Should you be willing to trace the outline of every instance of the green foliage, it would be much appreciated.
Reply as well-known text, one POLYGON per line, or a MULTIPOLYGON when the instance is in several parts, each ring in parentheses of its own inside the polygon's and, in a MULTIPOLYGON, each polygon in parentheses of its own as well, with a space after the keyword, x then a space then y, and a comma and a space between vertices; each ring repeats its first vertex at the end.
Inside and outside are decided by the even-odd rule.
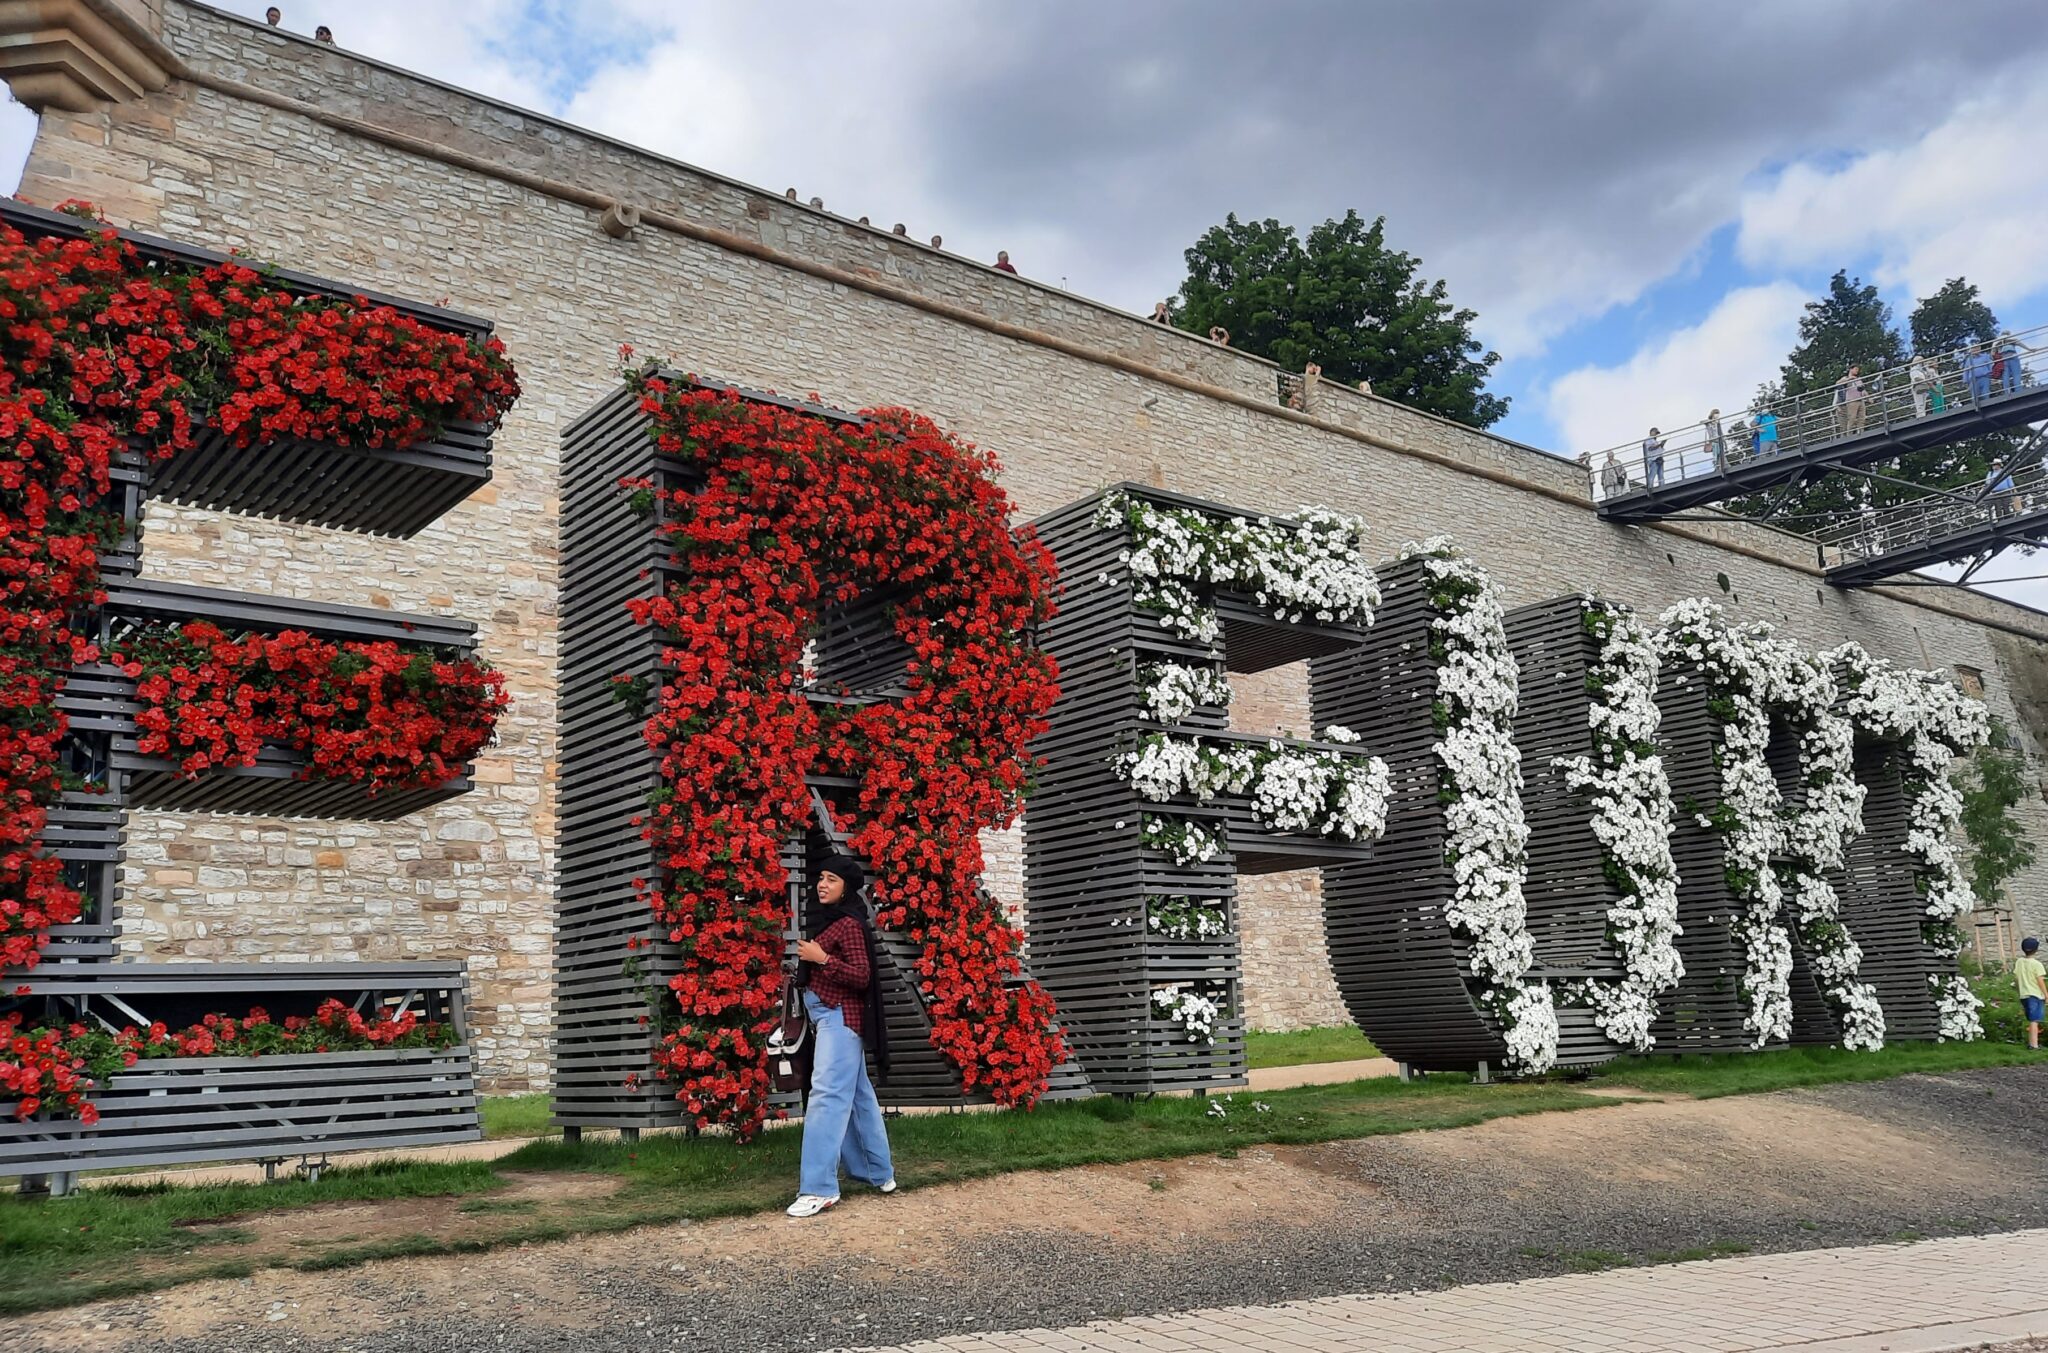
POLYGON ((1908 317, 1913 351, 1918 354, 1933 356, 1946 355, 1973 342, 1991 342, 1999 332, 1995 313, 1981 300, 1978 288, 1961 277, 1948 280, 1932 295, 1921 300, 1908 317))
POLYGON ((1959 780, 1963 801, 1962 826, 1970 845, 1971 885, 1983 906, 1994 907, 2005 901, 2005 883, 2035 862, 2036 851, 2013 809, 2034 792, 2023 756, 2002 724, 1994 718, 1990 743, 1977 749, 1959 780))
POLYGON ((1174 317, 1179 326, 1205 336, 1213 325, 1229 330, 1231 346, 1268 358, 1291 372, 1318 362, 1326 379, 1350 386, 1368 378, 1376 394, 1476 427, 1488 427, 1506 414, 1509 400, 1484 392, 1485 381, 1500 358, 1471 335, 1475 312, 1451 305, 1444 280, 1419 280, 1420 258, 1386 246, 1384 216, 1368 223, 1352 210, 1340 220, 1328 220, 1310 231, 1305 245, 1294 228, 1272 219, 1241 223, 1233 213, 1184 252, 1188 269, 1174 317))
POLYGON ((1983 1003, 1979 1013, 1985 1044, 2025 1044, 2026 1026, 2020 995, 2009 965, 1985 966, 1966 958, 1960 965, 1973 993, 1983 1003))
POLYGON ((1779 385, 1783 396, 1797 396, 1828 389, 1854 365, 1860 365, 1865 375, 1904 363, 1908 354, 1893 324, 1891 308, 1879 298, 1877 287, 1838 270, 1831 278, 1827 297, 1807 304, 1799 325, 1800 342, 1781 368, 1779 385))

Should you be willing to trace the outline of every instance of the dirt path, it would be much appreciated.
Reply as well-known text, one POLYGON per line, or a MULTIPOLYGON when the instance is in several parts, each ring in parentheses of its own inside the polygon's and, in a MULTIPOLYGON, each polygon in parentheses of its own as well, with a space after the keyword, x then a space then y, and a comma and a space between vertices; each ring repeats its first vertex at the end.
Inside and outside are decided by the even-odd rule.
MULTIPOLYGON (((12 1349, 193 1350, 483 1349, 610 1348, 823 1348, 1170 1309, 1505 1278, 1745 1249, 1792 1248, 2048 1224, 2048 1068, 2028 1067, 1702 1102, 1671 1102, 1505 1120, 1462 1130, 997 1179, 880 1198, 860 1195, 811 1224, 772 1216, 659 1227, 490 1253, 388 1261, 329 1274, 276 1271, 0 1324, 12 1349)), ((343 1228, 361 1223, 344 1205, 262 1221, 267 1228, 343 1228)))

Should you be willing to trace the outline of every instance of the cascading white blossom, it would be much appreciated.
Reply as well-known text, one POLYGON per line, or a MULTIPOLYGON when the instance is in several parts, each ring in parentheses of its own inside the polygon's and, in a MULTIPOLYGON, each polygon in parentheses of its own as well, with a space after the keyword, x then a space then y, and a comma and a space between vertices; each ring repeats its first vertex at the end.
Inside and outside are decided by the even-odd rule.
POLYGON ((1151 1005, 1157 1017, 1179 1027, 1186 1033, 1187 1041, 1208 1044, 1214 1044, 1216 1025, 1230 1016, 1227 987, 1219 983, 1173 983, 1154 988, 1151 994, 1151 1005))
POLYGON ((1139 681, 1148 716, 1155 722, 1174 724, 1182 722, 1198 707, 1226 708, 1232 699, 1232 689, 1226 674, 1208 667, 1197 667, 1170 661, 1140 664, 1139 681))
POLYGON ((1709 705, 1721 725, 1715 756, 1723 793, 1709 823, 1722 833, 1729 886, 1743 906, 1730 924, 1746 955, 1741 985, 1753 1048, 1790 1038, 1792 1022, 1790 979, 1793 955, 1787 904, 1824 997, 1836 1016, 1844 1047, 1873 1050, 1883 1044, 1883 1015, 1872 986, 1859 980, 1861 953, 1840 917, 1840 902, 1825 872, 1841 868, 1849 842, 1860 832, 1864 789, 1853 776, 1853 727, 1834 710, 1836 687, 1829 668, 1773 635, 1768 625, 1731 626, 1717 604, 1695 597, 1669 608, 1660 619, 1659 645, 1665 659, 1692 661, 1707 681, 1709 705), (1767 760, 1774 714, 1798 737, 1802 803, 1789 814, 1767 760))
POLYGON ((1522 809, 1520 754, 1513 735, 1518 673, 1507 643, 1500 591, 1485 572, 1442 537, 1404 547, 1401 559, 1420 558, 1432 612, 1430 650, 1437 664, 1434 712, 1439 734, 1434 750, 1443 770, 1446 863, 1453 875, 1453 893, 1445 916, 1467 947, 1468 963, 1482 1002, 1502 1022, 1510 1071, 1535 1075, 1555 1063, 1559 1028, 1548 984, 1525 980, 1534 958, 1523 893, 1529 830, 1522 809))
POLYGON ((1384 831, 1390 790, 1389 771, 1383 759, 1343 748, 1314 748, 1275 739, 1263 744, 1213 742, 1158 732, 1144 738, 1137 749, 1111 758, 1118 772, 1141 798, 1160 804, 1188 796, 1204 804, 1223 794, 1248 796, 1255 819, 1274 831, 1313 834, 1341 840, 1375 839, 1384 831))
POLYGON ((1094 519, 1099 528, 1129 530, 1130 542, 1118 555, 1133 577, 1138 605, 1160 614, 1167 628, 1187 638, 1213 643, 1221 634, 1221 620, 1204 595, 1218 588, 1245 594, 1280 621, 1370 625, 1381 596, 1376 577, 1366 560, 1364 520, 1320 507, 1302 507, 1292 525, 1235 516, 1220 519, 1200 511, 1162 506, 1121 492, 1106 494, 1094 519))
MULTIPOLYGON (((1963 944, 1957 921, 1977 903, 1955 843, 1963 798, 1951 775, 1957 757, 1989 740, 1989 719, 1983 704, 1967 695, 1943 673, 1897 668, 1850 643, 1822 655, 1841 676, 1844 708, 1850 719, 1874 737, 1900 741, 1909 822, 1903 849, 1917 861, 1916 882, 1924 896, 1922 938, 1939 961, 1952 964, 1963 944)), ((1943 1041, 1982 1038, 1978 1000, 1958 973, 1929 975, 1943 1041)))
POLYGON ((1590 794, 1589 826, 1600 843, 1609 871, 1625 891, 1607 914, 1609 938, 1624 962, 1621 980, 1573 983, 1572 997, 1585 999, 1602 1031, 1617 1044, 1641 1053, 1652 1048, 1658 996, 1675 988, 1685 971, 1675 940, 1682 931, 1678 923, 1677 871, 1669 846, 1675 806, 1663 763, 1655 745, 1662 714, 1656 700, 1659 660, 1654 636, 1630 612, 1588 599, 1582 621, 1600 641, 1599 655, 1588 674, 1588 721, 1593 732, 1595 754, 1555 759, 1568 788, 1590 794))
POLYGON ((1176 864, 1184 868, 1205 863, 1220 857, 1228 849, 1222 832, 1212 831, 1193 820, 1148 813, 1142 818, 1140 836, 1142 844, 1166 854, 1176 864))

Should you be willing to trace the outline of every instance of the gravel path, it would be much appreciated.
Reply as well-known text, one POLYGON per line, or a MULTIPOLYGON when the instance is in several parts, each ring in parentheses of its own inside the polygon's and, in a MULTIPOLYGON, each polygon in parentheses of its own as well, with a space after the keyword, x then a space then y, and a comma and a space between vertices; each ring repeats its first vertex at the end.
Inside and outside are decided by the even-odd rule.
POLYGON ((1195 1160, 1025 1175, 882 1198, 854 1195, 827 1217, 803 1225, 771 1217, 666 1227, 479 1256, 398 1261, 332 1274, 271 1273, 14 1321, 9 1347, 211 1353, 467 1350, 821 1349, 1219 1305, 1510 1279, 1702 1252, 1807 1248, 2048 1225, 2048 1065, 1697 1102, 1647 1104, 1495 1122, 1475 1128, 1195 1160))

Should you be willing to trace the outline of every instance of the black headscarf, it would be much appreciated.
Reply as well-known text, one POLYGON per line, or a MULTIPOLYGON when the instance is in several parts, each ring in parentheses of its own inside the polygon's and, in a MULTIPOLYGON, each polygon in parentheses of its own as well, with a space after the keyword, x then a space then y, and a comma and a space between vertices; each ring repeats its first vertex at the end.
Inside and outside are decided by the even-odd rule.
MULTIPOLYGON (((884 971, 877 935, 869 912, 859 895, 865 884, 865 869, 851 856, 839 854, 824 859, 815 873, 833 873, 846 884, 838 903, 824 904, 817 896, 814 889, 806 907, 804 931, 806 938, 814 940, 840 919, 853 919, 860 925, 865 941, 871 978, 863 995, 866 1015, 863 1041, 873 1055, 878 1079, 886 1080, 889 1068, 889 1052, 882 997, 884 971)), ((808 985, 813 965, 800 961, 797 972, 798 985, 808 985)))

